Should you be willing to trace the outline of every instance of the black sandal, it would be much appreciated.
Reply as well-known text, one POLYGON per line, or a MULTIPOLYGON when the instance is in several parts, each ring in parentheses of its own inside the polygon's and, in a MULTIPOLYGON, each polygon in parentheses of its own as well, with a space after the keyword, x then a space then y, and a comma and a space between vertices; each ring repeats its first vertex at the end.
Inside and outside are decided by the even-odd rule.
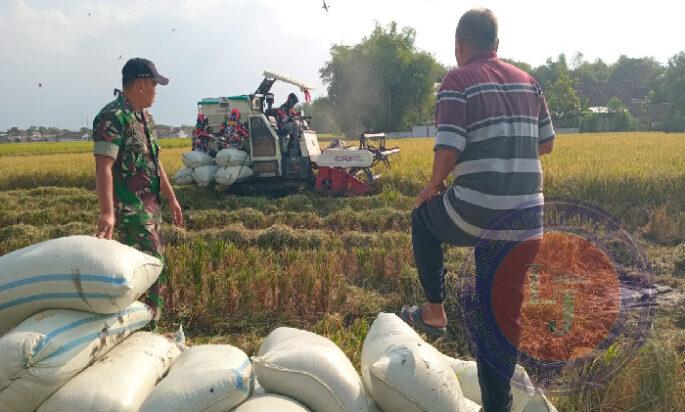
POLYGON ((444 335, 448 332, 446 327, 433 327, 423 322, 420 307, 416 306, 404 306, 400 313, 400 318, 409 325, 433 337, 439 337, 444 335))

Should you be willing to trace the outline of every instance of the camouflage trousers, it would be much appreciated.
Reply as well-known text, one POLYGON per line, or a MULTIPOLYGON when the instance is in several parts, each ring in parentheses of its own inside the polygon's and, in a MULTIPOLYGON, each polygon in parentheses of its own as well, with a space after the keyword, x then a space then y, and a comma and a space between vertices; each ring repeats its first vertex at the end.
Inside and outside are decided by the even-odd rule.
POLYGON ((155 311, 155 321, 160 319, 166 303, 171 303, 168 297, 167 280, 167 272, 164 257, 164 248, 160 232, 160 224, 137 224, 126 223, 122 224, 117 224, 116 229, 120 242, 159 259, 162 261, 163 269, 158 279, 140 299, 155 311))

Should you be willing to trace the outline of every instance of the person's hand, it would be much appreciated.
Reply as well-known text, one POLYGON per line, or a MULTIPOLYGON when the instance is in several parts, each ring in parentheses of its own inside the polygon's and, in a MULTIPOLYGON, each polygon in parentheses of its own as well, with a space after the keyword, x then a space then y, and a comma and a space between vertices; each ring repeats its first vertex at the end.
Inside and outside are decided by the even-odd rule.
POLYGON ((174 199, 173 201, 170 201, 169 206, 170 207, 173 219, 173 224, 177 227, 181 227, 183 224, 183 214, 182 209, 180 205, 177 200, 174 199))
POLYGON ((420 193, 415 201, 414 208, 418 208, 422 204, 430 200, 447 189, 447 187, 444 181, 443 181, 438 184, 429 183, 420 193))
POLYGON ((115 223, 115 217, 113 213, 106 213, 104 214, 100 214, 97 225, 96 237, 104 239, 111 240, 113 236, 113 234, 115 223))

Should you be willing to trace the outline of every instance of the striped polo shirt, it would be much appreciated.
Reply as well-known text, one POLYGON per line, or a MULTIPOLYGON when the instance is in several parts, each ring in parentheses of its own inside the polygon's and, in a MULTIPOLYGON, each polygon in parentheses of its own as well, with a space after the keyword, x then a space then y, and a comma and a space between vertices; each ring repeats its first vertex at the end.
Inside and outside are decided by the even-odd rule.
POLYGON ((520 240, 538 237, 542 234, 542 212, 544 201, 542 190, 542 172, 537 145, 551 141, 555 136, 547 106, 541 88, 531 75, 497 58, 496 52, 479 53, 462 67, 449 72, 444 79, 437 96, 436 122, 437 128, 435 148, 448 147, 459 153, 454 173, 454 184, 443 197, 447 213, 457 227, 467 234, 476 238, 499 240, 520 240))

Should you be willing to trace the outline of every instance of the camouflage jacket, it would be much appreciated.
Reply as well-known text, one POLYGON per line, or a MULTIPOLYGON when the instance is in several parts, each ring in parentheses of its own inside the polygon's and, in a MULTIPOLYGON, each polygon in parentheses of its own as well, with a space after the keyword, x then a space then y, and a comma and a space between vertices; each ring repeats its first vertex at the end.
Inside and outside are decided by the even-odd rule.
POLYGON ((108 156, 116 160, 113 166, 114 201, 118 225, 145 225, 161 223, 160 179, 159 174, 159 156, 160 146, 154 130, 154 123, 148 111, 136 112, 130 103, 122 95, 105 106, 95 118, 93 124, 94 154, 108 156))

